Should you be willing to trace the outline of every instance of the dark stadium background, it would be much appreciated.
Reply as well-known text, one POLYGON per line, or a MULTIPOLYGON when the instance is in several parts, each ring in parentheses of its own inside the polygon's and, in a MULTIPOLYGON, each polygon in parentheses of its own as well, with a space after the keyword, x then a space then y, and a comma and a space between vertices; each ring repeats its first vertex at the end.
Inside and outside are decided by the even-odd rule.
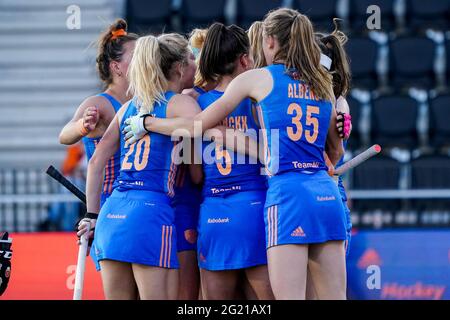
MULTIPOLYGON (((100 31, 117 17, 126 17, 131 31, 143 34, 175 31, 187 34, 195 27, 205 27, 215 21, 234 23, 246 28, 255 20, 261 20, 270 9, 282 6, 290 6, 309 16, 318 31, 333 31, 332 17, 342 18, 341 25, 350 38, 346 46, 353 75, 352 90, 348 96, 353 122, 353 129, 346 155, 347 160, 375 143, 382 145, 383 153, 353 170, 345 178, 351 205, 354 232, 348 264, 349 299, 450 299, 450 0, 171 0, 39 0, 0 0, 0 187, 0 231, 12 231, 14 256, 10 287, 2 299, 70 299, 77 248, 74 234, 69 231, 82 208, 74 197, 45 175, 44 170, 51 164, 61 168, 67 150, 58 143, 58 133, 84 98, 101 90, 95 71, 95 41, 100 31), (381 15, 380 30, 368 30, 367 21, 373 14, 366 11, 370 5, 378 5, 381 15), (68 19, 72 14, 71 4, 80 9, 80 28, 69 29, 68 19)), ((85 285, 86 298, 102 298, 99 277, 89 260, 85 285)), ((83 189, 83 165, 71 178, 83 189)))

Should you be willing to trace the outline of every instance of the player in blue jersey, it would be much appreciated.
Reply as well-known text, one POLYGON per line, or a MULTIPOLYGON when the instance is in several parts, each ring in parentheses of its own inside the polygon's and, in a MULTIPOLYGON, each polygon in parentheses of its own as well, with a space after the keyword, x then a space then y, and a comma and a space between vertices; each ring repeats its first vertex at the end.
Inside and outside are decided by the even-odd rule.
MULTIPOLYGON (((267 259, 264 244, 265 237, 264 232, 263 211, 266 189, 265 177, 261 175, 261 165, 247 156, 239 156, 218 144, 203 143, 203 163, 204 181, 203 192, 204 200, 201 207, 199 225, 198 253, 205 299, 234 299, 239 277, 240 270, 244 269, 248 280, 260 300, 273 298, 268 278, 267 259), (252 228, 247 227, 251 224, 252 228)), ((249 42, 244 30, 236 26, 227 27, 220 23, 214 23, 209 29, 201 52, 199 69, 202 77, 208 83, 218 80, 216 88, 200 96, 197 100, 202 110, 207 109, 211 104, 222 96, 228 85, 236 76, 253 67, 253 62, 249 54, 249 42)), ((222 125, 243 132, 256 138, 259 127, 253 116, 251 99, 244 99, 237 108, 222 121, 222 125)))
MULTIPOLYGON (((336 99, 337 123, 337 127, 344 144, 344 150, 350 136, 352 128, 349 106, 345 97, 348 93, 350 89, 350 80, 351 82, 350 68, 344 46, 348 39, 343 32, 338 30, 337 19, 334 20, 335 30, 330 34, 317 34, 316 38, 323 54, 329 58, 329 62, 325 65, 329 71, 333 76, 333 88, 336 99)), ((348 255, 350 246, 352 225, 350 213, 347 202, 347 197, 342 177, 338 177, 338 185, 345 212, 346 222, 347 238, 345 242, 346 254, 348 255)), ((343 156, 337 166, 343 165, 343 156)))
MULTIPOLYGON (((351 78, 349 65, 346 53, 344 49, 344 45, 347 41, 347 36, 342 32, 338 30, 337 19, 334 20, 336 28, 331 34, 324 34, 320 33, 316 34, 316 40, 322 52, 321 59, 321 64, 333 75, 333 89, 336 100, 337 122, 337 128, 341 138, 343 139, 343 146, 345 147, 351 132, 351 120, 349 107, 345 97, 349 91, 351 78)), ((347 204, 347 198, 342 178, 340 175, 337 181, 339 190, 344 208, 347 237, 344 244, 345 244, 346 255, 348 255, 350 246, 352 222, 351 222, 350 211, 347 204)), ((315 291, 314 283, 309 275, 307 286, 307 299, 314 299, 318 297, 315 291)), ((333 175, 334 166, 330 165, 329 172, 333 175)), ((344 156, 338 162, 337 166, 342 165, 344 156)))
MULTIPOLYGON (((202 201, 201 192, 201 179, 197 181, 192 181, 196 174, 191 174, 191 166, 184 164, 179 166, 175 182, 175 195, 171 202, 175 213, 175 224, 177 232, 177 245, 179 264, 178 299, 183 300, 195 300, 199 298, 200 284, 200 278, 197 259, 197 229, 200 206, 202 201)), ((197 66, 200 51, 207 33, 207 29, 194 29, 191 33, 189 40, 190 47, 193 52, 197 66)), ((200 76, 197 68, 195 75, 193 88, 185 89, 182 93, 190 96, 196 100, 199 95, 206 92, 203 87, 207 86, 200 76)))
POLYGON ((195 69, 195 61, 186 39, 179 34, 168 34, 157 37, 149 36, 138 39, 129 69, 130 90, 134 98, 125 104, 116 115, 105 133, 89 163, 87 181, 87 214, 80 224, 78 236, 85 234, 87 222, 95 229, 94 245, 100 262, 104 291, 107 299, 132 299, 136 297, 135 286, 141 299, 173 299, 177 297, 178 268, 177 249, 174 211, 170 205, 173 196, 176 171, 176 153, 172 156, 175 144, 170 137, 151 132, 136 143, 125 143, 122 132, 127 118, 135 115, 165 118, 178 117, 191 117, 198 112, 198 105, 190 96, 178 94, 185 88, 192 87, 195 69), (103 176, 102 172, 109 158, 120 148, 121 166, 116 188, 100 210, 100 195, 103 176))
MULTIPOLYGON (((221 143, 213 144, 205 143, 203 153, 204 184, 203 189, 204 200, 201 207, 199 224, 198 257, 202 280, 202 291, 206 299, 234 299, 242 270, 245 270, 246 278, 259 299, 271 299, 273 295, 269 283, 266 263, 267 259, 265 248, 264 221, 263 215, 266 189, 265 177, 261 175, 261 165, 247 156, 239 156, 224 148, 221 143)), ((236 26, 226 27, 222 24, 216 23, 209 28, 201 53, 199 69, 202 77, 207 83, 218 82, 215 89, 201 95, 198 99, 201 109, 208 109, 209 105, 222 96, 229 83, 238 75, 253 67, 253 62, 249 55, 249 41, 245 31, 236 26)), ((258 126, 255 119, 251 99, 243 99, 237 109, 221 121, 222 126, 234 129, 256 138, 258 126)), ((214 138, 216 142, 223 138, 221 131, 220 134, 208 133, 208 138, 214 138)), ((157 119, 160 123, 164 123, 164 119, 157 119)))
POLYGON ((333 105, 335 101, 332 85, 332 76, 320 64, 320 49, 315 40, 313 27, 308 18, 294 10, 284 8, 270 12, 265 18, 263 28, 263 47, 268 67, 248 71, 235 78, 229 85, 222 97, 192 119, 180 118, 166 120, 163 127, 158 119, 147 118, 142 120, 142 126, 148 130, 168 134, 174 127, 184 129, 191 135, 198 136, 198 130, 193 131, 197 122, 201 122, 203 131, 210 128, 232 112, 247 97, 254 99, 259 105, 258 111, 261 125, 265 134, 265 157, 266 171, 270 178, 265 207, 265 214, 268 262, 271 286, 277 299, 305 299, 308 263, 319 299, 346 299, 346 279, 344 242, 346 238, 346 226, 341 198, 337 186, 327 172, 324 156, 325 150, 334 166, 343 155, 342 141, 336 128, 336 111, 333 105))
MULTIPOLYGON (((336 109, 338 114, 337 119, 337 125, 340 135, 344 140, 344 149, 351 134, 352 126, 349 106, 345 98, 350 89, 350 69, 346 53, 344 49, 344 45, 348 40, 346 35, 342 32, 338 30, 337 20, 335 18, 335 30, 330 34, 317 34, 318 43, 322 51, 329 59, 328 69, 333 76, 333 87, 335 96, 337 100, 336 109)), ((348 255, 351 234, 351 223, 350 212, 347 205, 347 198, 343 182, 342 177, 339 177, 338 184, 346 213, 347 225, 347 232, 346 251, 348 255)), ((342 165, 343 159, 342 157, 337 166, 342 165)))
MULTIPOLYGON (((65 125, 60 134, 59 139, 62 144, 70 145, 82 140, 84 145, 87 158, 89 160, 94 152, 96 147, 107 128, 122 104, 131 98, 127 95, 128 81, 126 75, 134 46, 137 39, 137 35, 131 33, 127 33, 127 23, 122 19, 118 19, 100 36, 97 58, 97 68, 99 75, 105 86, 105 91, 94 96, 89 97, 80 105, 71 121, 65 125)), ((112 192, 116 176, 117 177, 120 167, 120 154, 116 153, 109 161, 105 169, 105 173, 104 184, 102 190, 102 204, 112 192)))
MULTIPOLYGON (((99 39, 97 59, 96 60, 98 73, 104 85, 105 91, 94 96, 89 97, 83 101, 76 111, 74 117, 65 126, 62 130, 59 137, 60 143, 68 145, 76 143, 81 139, 84 145, 87 159, 89 161, 93 154, 97 145, 117 112, 124 103, 130 98, 127 93, 128 85, 128 81, 126 76, 134 47, 138 36, 135 34, 127 33, 127 23, 122 19, 118 19, 101 35, 99 39)), ((101 196, 101 206, 106 201, 115 186, 115 181, 118 175, 120 167, 120 153, 116 152, 109 160, 105 168, 104 179, 101 196)), ((98 271, 100 267, 95 256, 95 251, 92 247, 91 255, 98 271)))
MULTIPOLYGON (((344 149, 351 132, 351 117, 349 117, 349 108, 345 96, 348 92, 350 87, 350 74, 348 62, 345 51, 343 47, 347 40, 347 36, 342 32, 338 30, 337 19, 334 22, 336 27, 334 31, 329 35, 318 33, 316 34, 317 42, 322 52, 321 59, 321 65, 325 67, 333 76, 333 87, 336 100, 336 109, 338 114, 336 118, 337 122, 337 127, 340 137, 344 139, 344 149)), ((257 67, 263 67, 267 65, 265 61, 262 45, 263 38, 262 37, 263 27, 262 22, 256 21, 251 26, 248 31, 251 46, 254 60, 259 62, 257 67)), ((351 223, 350 212, 347 205, 347 199, 343 184, 342 177, 338 177, 338 185, 344 205, 347 228, 347 238, 345 242, 346 255, 348 255, 350 244, 352 223, 351 223)), ((307 299, 312 299, 316 298, 314 286, 309 275, 307 283, 307 291, 306 295, 307 299)), ((328 173, 333 174, 334 167, 332 165, 328 173)), ((340 166, 343 162, 343 156, 337 165, 340 166)))

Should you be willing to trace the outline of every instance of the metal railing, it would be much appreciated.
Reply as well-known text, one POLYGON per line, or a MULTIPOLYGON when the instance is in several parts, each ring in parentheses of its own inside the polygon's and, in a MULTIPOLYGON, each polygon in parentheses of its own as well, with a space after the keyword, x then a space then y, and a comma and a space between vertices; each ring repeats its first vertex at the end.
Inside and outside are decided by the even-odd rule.
MULTIPOLYGON (((26 168, 22 169, 0 169, 0 230, 6 230, 12 232, 33 232, 48 229, 48 223, 54 220, 59 222, 49 228, 52 230, 73 230, 73 222, 77 220, 81 204, 77 198, 67 191, 55 181, 46 175, 44 169, 26 168)), ((347 190, 349 199, 357 201, 367 201, 400 200, 408 205, 398 212, 399 217, 415 215, 415 218, 402 218, 409 226, 420 226, 420 209, 409 206, 411 201, 426 199, 450 200, 450 189, 400 189, 395 190, 347 190)), ((375 226, 380 219, 389 222, 397 213, 382 213, 374 211, 375 212, 353 212, 357 223, 364 221, 369 221, 368 225, 372 225, 372 220, 375 226)), ((450 207, 441 214, 450 214, 450 207)), ((440 219, 445 222, 444 218, 440 219)))

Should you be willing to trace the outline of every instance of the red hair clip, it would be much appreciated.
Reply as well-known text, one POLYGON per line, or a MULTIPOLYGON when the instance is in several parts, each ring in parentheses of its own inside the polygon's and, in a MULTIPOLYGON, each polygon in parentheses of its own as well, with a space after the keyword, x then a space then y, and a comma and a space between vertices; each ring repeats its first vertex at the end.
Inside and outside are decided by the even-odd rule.
POLYGON ((127 32, 123 29, 119 29, 111 32, 112 34, 111 40, 114 40, 118 38, 119 37, 127 35, 127 32))

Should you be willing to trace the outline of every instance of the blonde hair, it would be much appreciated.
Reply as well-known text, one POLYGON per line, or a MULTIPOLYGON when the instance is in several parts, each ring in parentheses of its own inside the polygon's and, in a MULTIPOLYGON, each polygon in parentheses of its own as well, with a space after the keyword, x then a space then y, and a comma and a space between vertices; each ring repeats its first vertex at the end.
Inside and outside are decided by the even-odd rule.
POLYGON ((261 68, 267 66, 267 64, 263 50, 262 42, 263 40, 263 21, 255 21, 248 30, 248 35, 250 43, 251 50, 250 51, 254 61, 254 68, 261 68))
POLYGON ((140 112, 149 113, 153 111, 154 104, 165 102, 165 92, 168 87, 168 81, 170 80, 172 68, 175 63, 187 64, 188 48, 188 41, 182 36, 175 33, 161 35, 158 37, 151 36, 140 37, 137 41, 133 56, 128 69, 129 85, 128 91, 136 100, 137 107, 140 112))
POLYGON ((315 39, 313 27, 309 19, 304 15, 295 10, 284 8, 269 12, 263 22, 265 34, 276 38, 280 46, 279 51, 275 54, 274 61, 284 61, 287 68, 295 68, 300 74, 301 79, 307 83, 314 91, 319 98, 331 101, 335 100, 333 92, 332 81, 332 77, 320 63, 320 57, 321 51, 315 39))
MULTIPOLYGON (((206 36, 208 33, 208 29, 193 29, 189 38, 189 43, 191 46, 199 51, 195 58, 195 62, 199 67, 200 63, 200 53, 202 49, 204 44, 205 44, 206 36)), ((194 86, 201 88, 205 88, 208 86, 208 82, 203 78, 200 72, 200 68, 197 68, 197 70, 195 70, 194 82, 194 86)))
MULTIPOLYGON (((199 29, 197 28, 193 30, 192 31, 189 38, 189 42, 190 46, 198 50, 199 51, 197 55, 196 56, 196 63, 198 67, 200 63, 200 52, 203 47, 206 37, 208 30, 209 29, 199 29)), ((200 72, 199 68, 197 68, 194 78, 194 85, 201 88, 205 88, 208 84, 207 82, 202 76, 200 72)))
POLYGON ((206 36, 208 29, 200 29, 196 28, 191 31, 189 38, 189 44, 190 46, 200 50, 202 49, 206 36))

